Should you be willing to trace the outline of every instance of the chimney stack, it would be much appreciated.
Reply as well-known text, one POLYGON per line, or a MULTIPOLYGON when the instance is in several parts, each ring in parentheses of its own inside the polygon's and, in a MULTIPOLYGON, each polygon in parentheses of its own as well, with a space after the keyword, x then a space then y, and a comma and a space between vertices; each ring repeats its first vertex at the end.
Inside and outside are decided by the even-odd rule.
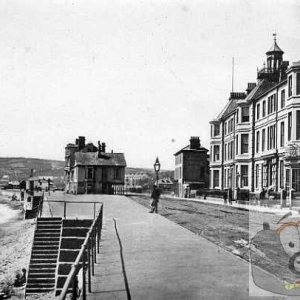
POLYGON ((248 83, 246 91, 248 95, 256 86, 256 83, 248 83))
POLYGON ((102 150, 100 141, 98 141, 98 158, 102 157, 101 156, 101 152, 102 150))
POLYGON ((190 140, 190 149, 199 150, 201 146, 200 143, 200 138, 198 137, 191 137, 190 140))
POLYGON ((78 150, 80 150, 84 148, 85 146, 85 137, 83 136, 79 136, 78 141, 78 150))
POLYGON ((105 153, 106 151, 106 144, 104 143, 102 143, 102 152, 105 153))

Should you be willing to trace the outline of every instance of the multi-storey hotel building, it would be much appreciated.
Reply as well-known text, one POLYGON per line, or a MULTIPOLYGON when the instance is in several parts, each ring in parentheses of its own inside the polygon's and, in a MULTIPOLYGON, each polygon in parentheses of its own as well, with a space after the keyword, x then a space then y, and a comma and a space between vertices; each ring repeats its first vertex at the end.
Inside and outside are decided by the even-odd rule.
POLYGON ((300 192, 300 62, 290 63, 283 60, 283 52, 278 45, 275 38, 271 49, 266 52, 267 62, 262 69, 257 72, 257 83, 249 83, 245 93, 232 92, 226 105, 217 118, 211 121, 210 156, 210 188, 217 189, 235 188, 247 189, 254 193, 271 188, 275 191, 279 191, 284 188, 288 190, 292 187, 296 191, 300 192))

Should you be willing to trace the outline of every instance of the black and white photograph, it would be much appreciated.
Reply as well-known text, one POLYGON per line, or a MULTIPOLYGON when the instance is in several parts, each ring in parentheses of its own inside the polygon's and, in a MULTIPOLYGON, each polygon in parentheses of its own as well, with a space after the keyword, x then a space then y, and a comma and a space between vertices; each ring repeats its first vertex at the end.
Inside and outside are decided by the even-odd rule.
POLYGON ((59 0, 0 0, 0 299, 57 300, 191 300, 300 299, 300 2, 295 0, 59 0))

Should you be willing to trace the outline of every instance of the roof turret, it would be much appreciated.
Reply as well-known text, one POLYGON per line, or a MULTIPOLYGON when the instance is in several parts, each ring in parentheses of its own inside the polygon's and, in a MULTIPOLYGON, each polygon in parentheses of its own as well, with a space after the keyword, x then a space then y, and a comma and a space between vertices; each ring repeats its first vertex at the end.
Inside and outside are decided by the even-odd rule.
POLYGON ((274 36, 274 40, 273 44, 270 49, 265 53, 268 55, 278 53, 280 53, 282 55, 284 53, 278 45, 276 39, 276 33, 274 33, 273 36, 274 36))

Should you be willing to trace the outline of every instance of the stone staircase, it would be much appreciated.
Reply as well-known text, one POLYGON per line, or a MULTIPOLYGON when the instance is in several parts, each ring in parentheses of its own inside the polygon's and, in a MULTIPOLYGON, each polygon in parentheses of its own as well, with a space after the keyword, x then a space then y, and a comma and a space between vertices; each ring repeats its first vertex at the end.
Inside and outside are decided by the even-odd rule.
MULTIPOLYGON (((57 275, 57 279, 55 293, 56 296, 60 294, 62 290, 64 284, 70 272, 71 268, 75 261, 80 251, 81 247, 92 224, 94 220, 72 220, 63 220, 61 241, 59 255, 58 260, 57 275)), ((84 260, 87 261, 87 256, 84 260)))
POLYGON ((50 292, 54 290, 55 286, 56 272, 57 262, 61 238, 62 218, 37 218, 37 226, 35 231, 30 262, 25 295, 50 292))

